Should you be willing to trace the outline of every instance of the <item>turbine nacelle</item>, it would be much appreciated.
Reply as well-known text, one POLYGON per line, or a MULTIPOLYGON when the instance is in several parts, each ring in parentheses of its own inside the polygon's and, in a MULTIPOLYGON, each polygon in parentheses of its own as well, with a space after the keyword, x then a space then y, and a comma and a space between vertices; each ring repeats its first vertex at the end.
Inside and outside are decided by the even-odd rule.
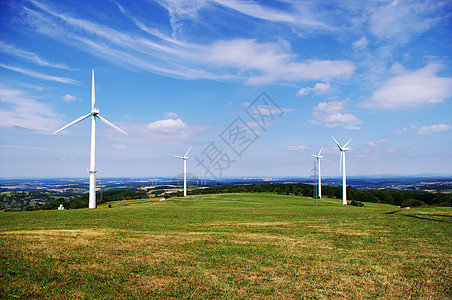
POLYGON ((310 155, 318 159, 322 159, 324 157, 320 155, 322 154, 321 153, 323 149, 323 147, 322 147, 317 155, 313 154, 310 155))
POLYGON ((91 112, 92 113, 90 114, 95 116, 99 114, 99 109, 97 108, 93 108, 91 112))
POLYGON ((340 145, 334 137, 333 135, 332 137, 340 151, 343 152, 351 150, 346 146, 351 142, 352 139, 349 140, 344 146, 340 146, 340 145))

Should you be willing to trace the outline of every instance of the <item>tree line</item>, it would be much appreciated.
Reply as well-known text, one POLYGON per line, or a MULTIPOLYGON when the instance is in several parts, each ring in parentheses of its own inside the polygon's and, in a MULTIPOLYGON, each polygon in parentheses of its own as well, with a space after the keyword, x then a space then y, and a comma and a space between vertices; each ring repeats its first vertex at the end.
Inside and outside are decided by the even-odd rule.
MULTIPOLYGON (((452 206, 452 194, 440 193, 407 191, 403 190, 361 190, 348 186, 347 189, 347 198, 350 203, 356 203, 369 202, 390 204, 403 207, 428 205, 443 206, 452 206)), ((287 195, 295 195, 309 197, 313 196, 315 186, 309 184, 299 183, 269 183, 267 184, 253 184, 245 185, 223 186, 219 184, 205 189, 197 189, 188 191, 188 195, 193 195, 219 193, 273 193, 287 195)), ((332 198, 342 199, 342 186, 334 186, 324 185, 322 188, 322 196, 332 198)), ((171 197, 176 196, 182 196, 183 192, 178 192, 166 195, 171 197)))
MULTIPOLYGON (((114 201, 126 200, 137 199, 144 199, 148 197, 146 191, 134 190, 114 190, 101 193, 96 193, 96 202, 98 205, 101 204, 114 201)), ((89 208, 89 194, 85 194, 81 197, 73 201, 68 201, 64 198, 60 198, 46 203, 36 208, 36 209, 41 210, 48 210, 57 209, 62 203, 65 209, 70 209, 89 208)))
MULTIPOLYGON (((362 206, 364 202, 369 202, 390 204, 403 207, 414 206, 432 205, 437 206, 452 206, 452 194, 444 193, 422 191, 418 192, 410 190, 361 190, 348 186, 347 191, 348 202, 352 205, 362 206)), ((223 185, 219 184, 203 189, 194 189, 188 191, 188 195, 195 195, 219 193, 272 193, 286 195, 294 195, 308 197, 313 197, 315 185, 301 183, 271 183, 239 185, 223 185)), ((30 200, 25 198, 25 193, 17 192, 13 192, 8 194, 8 200, 3 193, 5 207, 0 207, 0 209, 13 210, 18 210, 22 209, 31 210, 44 210, 57 209, 62 203, 65 209, 69 209, 88 208, 89 196, 90 195, 86 194, 74 200, 62 197, 50 201, 49 195, 42 192, 26 193, 27 197, 38 198, 42 201, 49 201, 41 205, 36 201, 30 202, 30 200), (23 204, 22 201, 29 201, 23 204)), ((97 204, 101 204, 113 201, 136 199, 144 199, 148 198, 146 191, 140 190, 122 190, 116 190, 106 191, 102 193, 96 193, 97 204)), ((334 186, 324 185, 322 188, 322 196, 332 198, 342 199, 342 186, 334 186)), ((164 190, 153 191, 160 196, 169 197, 178 197, 183 196, 183 191, 168 194, 164 194, 164 190)))

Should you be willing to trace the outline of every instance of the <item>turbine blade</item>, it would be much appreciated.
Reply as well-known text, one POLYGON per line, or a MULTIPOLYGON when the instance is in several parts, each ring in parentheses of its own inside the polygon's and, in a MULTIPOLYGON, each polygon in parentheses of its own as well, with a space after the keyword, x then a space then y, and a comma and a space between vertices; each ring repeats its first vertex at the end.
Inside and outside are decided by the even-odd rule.
POLYGON ((343 151, 341 151, 340 160, 340 172, 342 175, 342 163, 343 151))
POLYGON ((94 74, 94 70, 92 70, 92 87, 91 98, 92 110, 94 109, 95 103, 95 87, 94 74))
POLYGON ((320 156, 323 149, 323 146, 322 146, 318 154, 318 156, 320 156))
POLYGON ((66 125, 53 133, 54 134, 56 134, 61 131, 81 121, 91 116, 91 113, 88 114, 83 116, 82 116, 66 125))
POLYGON ((190 147, 184 156, 184 157, 188 157, 187 156, 192 147, 191 145, 190 147))
POLYGON ((340 150, 342 150, 342 148, 341 147, 337 141, 334 137, 333 135, 332 137, 333 139, 340 150))
POLYGON ((343 146, 344 148, 347 147, 347 146, 351 141, 353 139, 351 139, 343 146))
POLYGON ((110 122, 104 118, 97 114, 96 116, 103 122, 115 129, 125 134, 125 135, 129 135, 127 133, 115 125, 110 122))
POLYGON ((316 158, 318 157, 314 154, 309 154, 312 156, 316 158))
POLYGON ((176 155, 171 155, 174 157, 184 159, 184 157, 176 155))

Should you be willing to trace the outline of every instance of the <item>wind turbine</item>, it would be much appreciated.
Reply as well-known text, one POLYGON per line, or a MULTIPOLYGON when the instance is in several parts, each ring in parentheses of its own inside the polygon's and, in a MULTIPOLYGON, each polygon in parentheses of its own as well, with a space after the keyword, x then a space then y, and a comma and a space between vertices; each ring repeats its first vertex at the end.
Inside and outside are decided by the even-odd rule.
POLYGON ((345 152, 350 150, 349 149, 347 146, 350 143, 351 139, 343 146, 341 147, 340 145, 334 137, 332 136, 333 139, 341 152, 341 157, 340 166, 342 166, 343 187, 343 205, 347 205, 346 185, 346 173, 345 156, 345 152))
POLYGON ((318 195, 320 199, 321 197, 321 177, 320 160, 324 157, 320 155, 323 149, 323 147, 322 147, 317 155, 313 154, 310 155, 316 158, 319 171, 318 176, 318 195))
POLYGON ((95 168, 95 130, 96 118, 100 119, 103 122, 117 130, 127 135, 127 133, 116 126, 101 116, 99 114, 99 109, 94 107, 95 103, 95 93, 94 74, 94 70, 92 70, 92 78, 91 101, 91 113, 82 116, 53 133, 56 134, 61 131, 91 116, 91 139, 90 162, 90 166, 89 171, 90 175, 89 196, 89 208, 96 208, 96 190, 95 173, 97 172, 95 168))
POLYGON ((172 156, 183 159, 184 165, 184 196, 187 196, 187 192, 186 177, 186 169, 187 171, 186 163, 187 159, 188 161, 188 156, 187 156, 192 147, 191 145, 190 147, 187 152, 186 152, 184 156, 182 156, 172 155, 172 156))

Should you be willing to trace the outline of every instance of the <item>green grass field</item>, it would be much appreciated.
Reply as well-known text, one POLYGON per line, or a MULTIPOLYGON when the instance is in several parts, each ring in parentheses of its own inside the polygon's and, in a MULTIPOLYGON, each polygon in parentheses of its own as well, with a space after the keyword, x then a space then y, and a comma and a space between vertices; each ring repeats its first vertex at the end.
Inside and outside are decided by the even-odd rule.
POLYGON ((315 208, 310 198, 269 194, 222 194, 214 195, 192 196, 160 202, 148 199, 114 202, 111 209, 106 205, 94 210, 84 209, 77 210, 0 213, 0 252, 1 258, 0 281, 0 299, 158 299, 171 298, 194 299, 224 298, 231 299, 303 299, 362 298, 403 299, 452 299, 452 208, 420 208, 408 210, 382 204, 366 203, 365 207, 341 206, 341 200, 323 198, 315 208))

